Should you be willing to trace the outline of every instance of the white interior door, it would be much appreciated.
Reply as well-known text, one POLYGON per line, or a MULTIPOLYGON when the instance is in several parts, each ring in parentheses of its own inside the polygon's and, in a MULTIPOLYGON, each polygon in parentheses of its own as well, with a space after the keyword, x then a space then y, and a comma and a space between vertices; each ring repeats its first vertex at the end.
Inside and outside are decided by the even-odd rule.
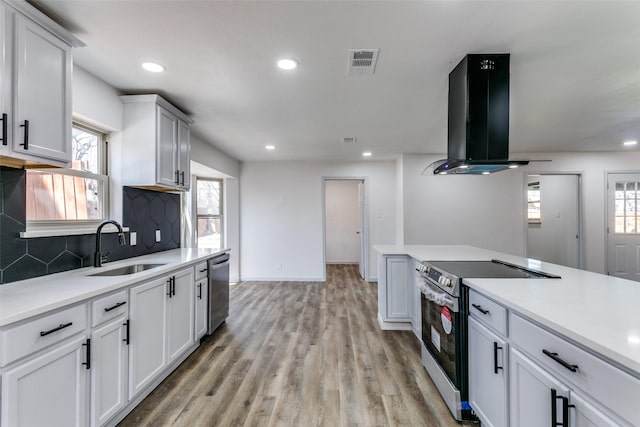
POLYGON ((528 186, 527 190, 529 202, 527 232, 527 257, 538 259, 544 261, 576 268, 580 268, 580 218, 579 175, 562 174, 560 175, 529 175, 528 180, 528 186), (531 201, 537 198, 530 193, 538 190, 539 198, 537 215, 530 216, 534 207, 531 201))
POLYGON ((366 270, 365 268, 367 259, 366 254, 366 247, 364 231, 365 216, 364 215, 365 210, 364 203, 364 182, 359 180, 358 185, 358 201, 360 217, 360 228, 358 232, 360 252, 359 269, 359 273, 361 278, 365 279, 366 275, 366 270))
POLYGON ((607 181, 607 269, 608 274, 632 280, 640 281, 640 217, 639 213, 640 185, 640 173, 628 174, 621 174, 609 173, 607 181))

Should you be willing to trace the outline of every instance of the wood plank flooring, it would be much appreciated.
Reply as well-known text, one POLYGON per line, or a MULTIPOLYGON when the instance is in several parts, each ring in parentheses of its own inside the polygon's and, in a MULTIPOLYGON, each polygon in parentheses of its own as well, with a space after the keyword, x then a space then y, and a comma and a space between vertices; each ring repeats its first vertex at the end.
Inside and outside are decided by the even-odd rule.
POLYGON ((328 265, 326 282, 243 282, 232 286, 230 293, 230 314, 226 322, 132 412, 121 422, 120 426, 410 426, 446 427, 458 425, 449 413, 420 362, 419 345, 413 333, 405 331, 381 331, 377 322, 377 285, 360 280, 356 265, 328 265))

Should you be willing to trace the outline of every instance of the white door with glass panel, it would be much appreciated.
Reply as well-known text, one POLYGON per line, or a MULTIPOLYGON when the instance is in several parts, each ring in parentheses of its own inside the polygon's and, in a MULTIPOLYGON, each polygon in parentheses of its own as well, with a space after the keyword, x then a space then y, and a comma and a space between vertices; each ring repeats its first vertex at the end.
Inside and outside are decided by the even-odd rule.
POLYGON ((621 174, 609 173, 607 184, 607 210, 608 214, 607 235, 607 273, 611 275, 632 280, 640 281, 640 218, 639 214, 640 204, 640 174, 621 174))

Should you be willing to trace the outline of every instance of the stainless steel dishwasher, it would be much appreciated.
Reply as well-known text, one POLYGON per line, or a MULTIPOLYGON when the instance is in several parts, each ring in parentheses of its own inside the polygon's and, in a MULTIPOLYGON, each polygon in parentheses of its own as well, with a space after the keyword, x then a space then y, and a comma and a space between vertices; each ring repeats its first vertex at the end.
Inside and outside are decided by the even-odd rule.
POLYGON ((214 331, 223 323, 228 316, 229 312, 229 261, 230 257, 229 253, 224 253, 208 260, 208 288, 209 292, 208 311, 208 323, 207 334, 210 334, 214 331))

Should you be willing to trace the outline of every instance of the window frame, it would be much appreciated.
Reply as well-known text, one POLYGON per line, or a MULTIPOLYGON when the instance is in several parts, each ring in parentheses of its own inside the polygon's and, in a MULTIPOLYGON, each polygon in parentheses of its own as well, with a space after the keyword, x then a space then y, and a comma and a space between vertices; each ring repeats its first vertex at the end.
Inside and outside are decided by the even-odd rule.
POLYGON ((50 232, 52 235, 56 235, 60 232, 91 229, 95 231, 95 227, 103 221, 108 218, 110 211, 109 201, 110 191, 110 178, 108 174, 108 145, 109 133, 105 130, 94 127, 78 121, 72 121, 72 127, 94 135, 98 137, 98 165, 100 173, 96 173, 68 168, 31 168, 26 171, 57 173, 61 175, 93 179, 99 182, 102 187, 102 194, 100 201, 102 207, 101 214, 99 219, 89 219, 75 220, 71 219, 59 220, 30 220, 26 219, 26 234, 38 234, 50 232))
POLYGON ((540 181, 536 181, 528 183, 527 188, 527 220, 528 224, 542 224, 541 211, 541 201, 542 197, 541 190, 541 185, 540 181), (537 210, 539 214, 537 218, 531 216, 531 206, 536 204, 537 203, 539 207, 537 210), (536 191, 538 192, 538 198, 534 200, 531 200, 531 192, 536 191))
POLYGON ((220 244, 221 248, 224 247, 225 237, 224 228, 224 179, 218 178, 200 177, 196 176, 195 183, 195 224, 194 228, 195 234, 194 239, 196 247, 199 247, 198 221, 202 218, 205 219, 214 219, 218 218, 220 221, 220 244), (219 183, 219 215, 207 214, 202 215, 198 214, 198 181, 211 181, 219 183))

